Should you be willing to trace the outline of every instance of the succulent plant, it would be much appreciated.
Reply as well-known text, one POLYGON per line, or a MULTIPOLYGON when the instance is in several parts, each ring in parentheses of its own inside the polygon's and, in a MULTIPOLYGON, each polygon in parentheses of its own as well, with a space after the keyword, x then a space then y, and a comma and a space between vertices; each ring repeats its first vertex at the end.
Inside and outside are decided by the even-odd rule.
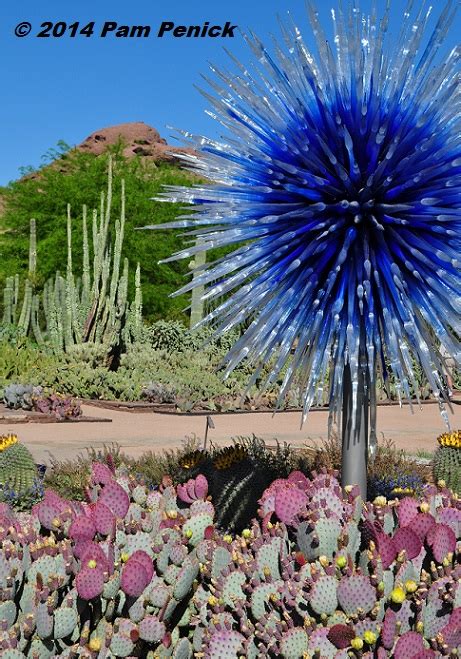
MULTIPOLYGON (((344 496, 335 472, 306 475, 297 470, 271 483, 260 495, 258 516, 236 535, 219 530, 210 481, 202 474, 195 474, 176 486, 165 476, 158 487, 150 490, 111 458, 92 464, 83 502, 63 499, 50 489, 27 517, 16 515, 7 504, 0 504, 0 648, 6 657, 192 657, 194 653, 209 658, 267 657, 298 658, 305 656, 346 659, 350 656, 369 658, 440 657, 461 650, 461 502, 446 487, 425 485, 419 497, 387 498, 380 496, 365 505, 353 487, 344 496)), ((215 453, 216 466, 230 470, 251 454, 245 447, 215 453)), ((183 462, 196 468, 203 462, 193 452, 183 462)))
POLYGON ((72 397, 57 393, 51 392, 40 396, 33 399, 33 406, 35 410, 46 414, 50 414, 61 420, 78 418, 82 413, 80 403, 72 397))
POLYGON ((170 352, 179 351, 183 349, 185 336, 187 331, 184 325, 178 321, 159 320, 152 325, 150 329, 151 341, 152 348, 156 350, 163 350, 170 352))
POLYGON ((216 525, 224 531, 237 532, 248 526, 257 513, 258 499, 275 478, 287 475, 287 462, 282 462, 281 455, 285 460, 288 456, 280 446, 273 452, 254 436, 253 438, 241 438, 231 446, 208 451, 194 451, 182 457, 180 463, 186 476, 203 474, 208 480, 210 494, 216 508, 216 525))
POLYGON ((0 436, 0 498, 7 499, 18 499, 22 496, 32 492, 39 480, 39 474, 31 453, 23 444, 18 441, 17 435, 11 434, 0 436))
POLYGON ((149 382, 143 389, 141 393, 142 398, 146 398, 149 402, 158 403, 174 403, 176 400, 176 391, 173 387, 157 382, 149 382))
POLYGON ((43 500, 35 506, 31 515, 21 524, 7 506, 0 507, 0 586, 12 601, 5 607, 0 602, 0 618, 7 619, 9 628, 17 621, 12 634, 0 628, 0 642, 3 650, 19 656, 32 656, 48 652, 47 656, 107 656, 94 654, 109 650, 112 656, 147 656, 148 651, 156 649, 159 656, 188 656, 189 641, 184 636, 184 611, 193 592, 193 584, 199 573, 199 564, 195 548, 213 528, 214 508, 206 498, 208 487, 205 477, 192 480, 181 490, 182 500, 167 478, 159 490, 150 491, 122 473, 115 475, 113 462, 94 463, 86 494, 86 503, 67 501, 48 489, 43 500))
POLYGON ((461 430, 445 433, 438 437, 439 446, 436 451, 433 460, 433 470, 435 481, 442 481, 457 494, 461 494, 461 430))
POLYGON ((34 398, 42 394, 42 388, 31 385, 15 384, 9 384, 4 388, 3 397, 5 404, 8 408, 14 409, 33 410, 34 398))

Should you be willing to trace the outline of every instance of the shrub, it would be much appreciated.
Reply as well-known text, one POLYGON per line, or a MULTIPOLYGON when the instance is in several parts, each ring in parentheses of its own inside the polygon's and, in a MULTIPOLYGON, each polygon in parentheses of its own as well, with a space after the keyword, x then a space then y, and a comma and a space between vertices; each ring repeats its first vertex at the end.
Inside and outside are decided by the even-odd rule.
MULTIPOLYGON (((421 487, 427 481, 428 469, 402 450, 398 449, 392 441, 385 438, 378 444, 375 458, 368 463, 368 483, 369 497, 373 498, 381 495, 387 497, 405 494, 418 494, 421 487)), ((329 440, 324 441, 320 448, 310 449, 312 457, 312 468, 319 471, 324 469, 341 471, 341 446, 338 437, 333 433, 329 440)))

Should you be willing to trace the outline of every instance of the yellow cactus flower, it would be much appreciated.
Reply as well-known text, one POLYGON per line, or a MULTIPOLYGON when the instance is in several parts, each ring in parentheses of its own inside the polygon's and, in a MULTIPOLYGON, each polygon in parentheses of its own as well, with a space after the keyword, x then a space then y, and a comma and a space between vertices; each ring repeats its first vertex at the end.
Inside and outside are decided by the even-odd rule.
POLYGON ((373 631, 369 630, 368 630, 364 632, 363 637, 364 641, 369 645, 371 645, 375 644, 377 640, 377 636, 373 631))
POLYGON ((336 564, 338 568, 342 569, 342 568, 346 567, 347 563, 347 558, 344 556, 338 556, 336 560, 336 564))
POLYGON ((18 442, 18 438, 17 435, 11 433, 7 435, 1 435, 0 438, 0 452, 3 451, 7 449, 18 442))
POLYGON ((247 539, 251 537, 251 530, 246 528, 247 529, 243 529, 242 534, 243 538, 247 539))
POLYGON ((101 639, 96 637, 90 640, 88 646, 91 651, 95 652, 99 652, 101 648, 102 644, 101 639))
POLYGON ((457 448, 461 448, 461 430, 455 430, 457 431, 448 432, 444 433, 437 438, 437 440, 441 446, 457 448))
POLYGON ((407 593, 414 593, 418 589, 418 585, 415 580, 410 579, 405 582, 404 587, 407 593))
POLYGON ((386 497, 382 496, 378 496, 373 500, 374 505, 379 506, 385 506, 387 503, 387 501, 386 497))
POLYGON ((404 589, 400 586, 398 586, 392 590, 390 594, 390 597, 391 601, 397 604, 401 604, 405 601, 406 597, 406 593, 404 589))
POLYGON ((359 637, 356 637, 352 639, 351 643, 351 647, 356 650, 360 650, 362 649, 364 644, 363 640, 359 637))

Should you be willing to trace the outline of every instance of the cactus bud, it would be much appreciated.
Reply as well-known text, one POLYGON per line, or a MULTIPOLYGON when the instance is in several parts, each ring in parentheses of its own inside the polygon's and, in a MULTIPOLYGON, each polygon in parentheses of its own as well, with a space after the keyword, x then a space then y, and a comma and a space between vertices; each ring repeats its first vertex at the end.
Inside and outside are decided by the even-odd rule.
POLYGON ((375 644, 377 640, 377 636, 373 631, 369 630, 368 630, 364 632, 363 638, 365 642, 369 645, 371 645, 375 644))
POLYGON ((336 564, 339 569, 343 569, 347 564, 347 558, 344 556, 338 556, 336 560, 336 564))
POLYGON ((93 652, 99 652, 102 644, 100 639, 98 638, 94 638, 90 640, 88 645, 89 649, 93 652))
POLYGON ((390 597, 391 601, 397 604, 402 604, 405 600, 406 599, 406 595, 405 590, 400 586, 398 586, 392 590, 390 594, 390 597))
POLYGON ((415 581, 410 579, 405 582, 404 587, 407 593, 414 593, 418 589, 418 585, 415 581))

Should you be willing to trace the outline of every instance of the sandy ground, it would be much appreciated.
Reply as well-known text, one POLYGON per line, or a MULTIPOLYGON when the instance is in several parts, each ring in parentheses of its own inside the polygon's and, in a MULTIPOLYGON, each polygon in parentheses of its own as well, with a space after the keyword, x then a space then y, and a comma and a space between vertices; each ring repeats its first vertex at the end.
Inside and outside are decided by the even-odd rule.
MULTIPOLYGON (((85 405, 82 412, 87 416, 112 418, 112 423, 96 423, 55 424, 34 423, 1 425, 0 432, 15 432, 31 450, 37 462, 47 463, 52 455, 59 459, 72 458, 89 446, 96 448, 116 441, 126 453, 137 456, 148 450, 158 451, 179 447, 186 437, 195 435, 200 438, 204 436, 206 416, 181 416, 147 412, 141 413, 108 410, 85 405)), ((259 413, 212 415, 215 428, 209 430, 208 438, 218 445, 228 444, 232 437, 254 434, 272 444, 276 438, 297 447, 318 443, 327 436, 327 411, 312 411, 304 427, 300 428, 301 414, 297 412, 279 413, 259 413)), ((446 429, 437 404, 426 404, 411 413, 408 406, 380 406, 378 410, 378 428, 380 435, 393 440, 398 447, 414 453, 419 450, 434 451, 436 444, 436 437, 446 429)), ((449 415, 452 428, 461 428, 461 405, 454 405, 454 413, 449 415)))

